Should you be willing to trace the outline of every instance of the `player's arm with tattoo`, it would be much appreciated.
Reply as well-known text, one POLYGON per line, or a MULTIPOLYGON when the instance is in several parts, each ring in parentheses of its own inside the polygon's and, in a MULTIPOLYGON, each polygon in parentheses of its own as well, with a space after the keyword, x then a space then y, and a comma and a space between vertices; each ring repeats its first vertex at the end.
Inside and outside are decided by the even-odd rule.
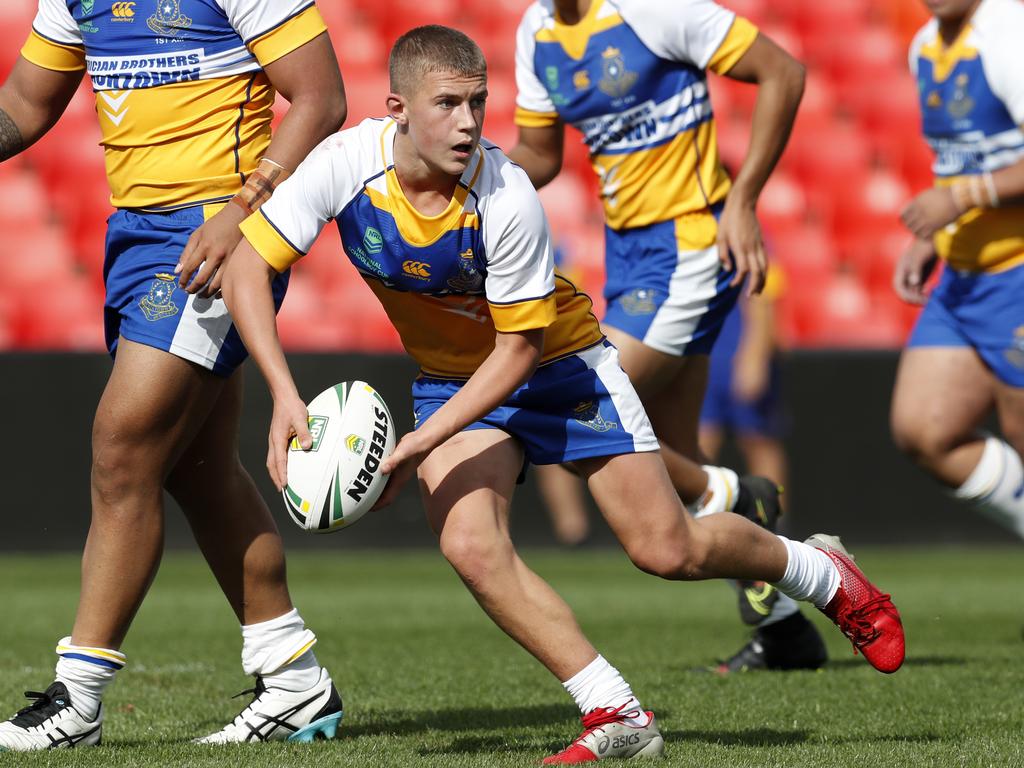
POLYGON ((83 71, 58 71, 42 68, 20 57, 0 89, 0 161, 7 160, 30 146, 52 127, 65 109, 82 78, 83 71))

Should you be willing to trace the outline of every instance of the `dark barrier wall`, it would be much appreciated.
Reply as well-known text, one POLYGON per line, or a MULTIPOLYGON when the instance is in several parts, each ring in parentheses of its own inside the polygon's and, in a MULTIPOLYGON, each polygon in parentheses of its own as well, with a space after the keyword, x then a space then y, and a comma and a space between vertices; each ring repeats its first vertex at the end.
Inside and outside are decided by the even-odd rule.
MULTIPOLYGON (((792 464, 786 530, 799 537, 818 531, 839 532, 851 543, 950 543, 1006 540, 1000 529, 949 499, 893 448, 887 431, 888 403, 897 360, 894 353, 818 353, 791 354, 784 365, 785 395, 791 426, 788 442, 792 464)), ((80 549, 88 527, 90 432, 93 412, 111 367, 108 358, 98 355, 13 355, 2 356, 0 390, 8 425, 2 457, 5 494, 0 550, 80 549)), ((289 521, 264 469, 270 403, 266 389, 254 366, 247 366, 247 400, 241 434, 242 458, 268 500, 290 547, 433 546, 434 540, 423 519, 413 483, 394 507, 369 516, 351 529, 326 537, 300 533, 289 521)), ((290 358, 302 394, 308 399, 340 380, 364 379, 382 392, 402 432, 412 427, 409 385, 416 368, 404 357, 353 355, 295 355, 290 358)), ((515 499, 513 530, 518 542, 534 545, 554 543, 530 478, 515 499)), ((167 542, 172 547, 192 547, 191 538, 176 506, 167 502, 167 542)), ((599 522, 593 541, 598 544, 613 543, 607 529, 599 522)))

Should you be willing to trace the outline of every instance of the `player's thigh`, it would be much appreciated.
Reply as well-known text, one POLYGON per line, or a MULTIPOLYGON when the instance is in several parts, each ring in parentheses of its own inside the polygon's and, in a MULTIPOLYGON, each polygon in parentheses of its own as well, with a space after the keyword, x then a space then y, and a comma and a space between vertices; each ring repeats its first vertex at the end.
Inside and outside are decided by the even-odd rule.
POLYGON ((666 387, 672 382, 683 365, 685 358, 665 353, 651 347, 626 332, 612 326, 604 326, 602 329, 608 338, 618 349, 620 365, 626 373, 643 402, 666 387))
POLYGON ((901 448, 915 452, 934 453, 948 450, 973 434, 994 404, 995 381, 991 373, 973 349, 965 346, 951 347, 922 347, 905 348, 901 356, 893 394, 891 422, 894 439, 901 448))
POLYGON ((93 430, 94 463, 102 463, 105 452, 116 454, 119 459, 149 469, 159 469, 161 481, 202 427, 223 389, 225 380, 194 364, 169 353, 122 337, 119 341, 114 366, 97 409, 93 430))
POLYGON ((709 357, 703 353, 682 357, 682 364, 671 381, 663 389, 643 401, 656 433, 660 439, 674 450, 695 461, 703 461, 698 439, 700 415, 707 384, 709 368, 709 357))
POLYGON ((497 536, 508 537, 508 512, 515 486, 523 465, 523 451, 518 442, 504 431, 496 429, 475 429, 459 433, 431 452, 418 469, 419 483, 429 524, 441 540, 442 548, 458 539, 491 539, 497 536))
POLYGON ((1019 387, 1003 382, 997 382, 995 386, 995 398, 1000 427, 1004 437, 1014 448, 1017 452, 1024 456, 1024 387, 1019 387))

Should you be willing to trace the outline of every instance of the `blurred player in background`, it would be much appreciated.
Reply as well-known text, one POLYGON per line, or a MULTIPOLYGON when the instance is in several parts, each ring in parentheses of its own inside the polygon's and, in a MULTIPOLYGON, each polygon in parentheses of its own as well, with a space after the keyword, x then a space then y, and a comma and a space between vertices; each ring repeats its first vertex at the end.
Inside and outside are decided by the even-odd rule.
MULTIPOLYGON (((725 319, 720 335, 710 357, 709 378, 701 415, 700 440, 702 449, 712 462, 717 460, 727 435, 731 434, 749 472, 769 478, 783 486, 787 484, 787 459, 782 437, 786 426, 781 399, 775 304, 782 282, 780 268, 773 265, 769 267, 764 291, 756 297, 741 297, 725 319)), ((772 612, 772 598, 778 594, 763 582, 738 583, 740 614, 744 622, 756 627, 752 639, 734 655, 720 664, 716 670, 722 673, 753 669, 817 668, 827 661, 827 651, 817 631, 798 614, 780 617, 772 612)))
POLYGON ((386 505, 416 469, 427 514, 444 554, 490 618, 557 677, 580 706, 585 730, 568 748, 544 760, 551 765, 660 754, 664 745, 653 714, 643 708, 622 675, 599 654, 582 633, 568 605, 519 558, 509 535, 510 502, 524 463, 575 463, 630 558, 643 570, 675 580, 725 576, 767 579, 797 598, 811 600, 836 621, 875 667, 891 673, 903 660, 903 635, 895 609, 826 537, 803 544, 780 538, 738 515, 688 516, 671 484, 643 407, 592 313, 590 300, 554 270, 551 244, 541 204, 526 174, 481 135, 487 92, 486 62, 474 42, 457 30, 432 25, 411 30, 397 41, 390 56, 389 118, 370 119, 323 142, 265 206, 241 225, 245 236, 228 265, 223 290, 241 332, 271 389, 275 408, 269 432, 268 468, 279 489, 287 483, 287 451, 294 436, 305 449, 312 445, 306 412, 276 334, 272 285, 278 274, 306 254, 326 224, 336 221, 347 256, 377 296, 421 370, 413 385, 416 426, 380 466, 391 477, 378 506, 386 505))
POLYGON ((896 444, 957 497, 961 498, 1024 539, 1024 475, 1021 458, 1024 447, 1024 204, 1024 5, 1014 0, 926 0, 935 17, 915 36, 909 62, 918 83, 924 134, 935 153, 936 186, 917 195, 904 209, 902 219, 917 239, 901 259, 894 274, 895 290, 904 300, 925 305, 901 358, 892 404, 892 429, 896 444), (925 294, 924 284, 939 258, 947 264, 931 296, 925 294), (984 433, 980 426, 995 408, 1003 437, 984 433))
MULTIPOLYGON (((804 68, 744 19, 708 0, 687 0, 677 3, 649 0, 541 0, 528 7, 518 31, 516 54, 518 144, 508 153, 540 189, 561 171, 566 123, 581 130, 600 184, 606 219, 606 314, 601 325, 620 351, 622 363, 651 417, 671 479, 684 502, 698 515, 732 510, 771 526, 778 512, 778 486, 760 477, 739 484, 732 470, 699 465, 698 422, 708 374, 708 355, 746 279, 748 295, 762 291, 767 262, 755 210, 759 195, 787 142, 803 90, 804 68), (735 182, 731 182, 719 159, 707 81, 707 71, 759 85, 750 145, 735 182)), ((772 623, 792 616, 794 656, 802 637, 816 633, 791 599, 765 593, 772 623)), ((807 649, 805 666, 819 666, 817 646, 807 649)))
MULTIPOLYGON (((204 740, 213 743, 311 737, 315 731, 331 735, 341 717, 341 699, 311 650, 316 639, 292 605, 287 589, 282 544, 271 515, 236 455, 243 378, 237 369, 247 355, 218 292, 223 261, 242 237, 237 224, 260 205, 318 141, 341 126, 346 110, 340 72, 317 7, 306 0, 160 0, 155 4, 41 0, 32 32, 0 94, 0 159, 7 159, 39 139, 60 117, 87 70, 94 89, 115 213, 109 219, 105 263, 107 343, 116 361, 95 415, 92 444, 92 521, 83 559, 81 597, 72 633, 57 644, 56 681, 0 729, 0 752, 98 744, 101 737, 103 691, 126 662, 120 646, 157 570, 163 549, 163 493, 165 489, 180 503, 202 551, 242 626, 244 670, 257 676, 254 701, 229 726, 204 740), (276 89, 292 104, 272 139, 270 126, 276 89)), ((284 298, 286 275, 274 282, 275 303, 284 298)))

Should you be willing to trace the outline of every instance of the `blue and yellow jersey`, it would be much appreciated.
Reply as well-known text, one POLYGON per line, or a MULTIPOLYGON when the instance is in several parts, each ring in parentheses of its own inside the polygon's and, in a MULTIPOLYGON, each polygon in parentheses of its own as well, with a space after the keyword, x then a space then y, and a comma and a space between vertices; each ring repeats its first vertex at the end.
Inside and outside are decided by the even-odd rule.
POLYGON ((639 227, 692 214, 705 218, 701 248, 714 243, 716 226, 708 208, 725 198, 731 183, 719 160, 706 72, 726 73, 752 45, 758 33, 752 24, 708 0, 593 0, 584 18, 574 25, 563 24, 551 0, 537 0, 526 12, 518 31, 516 55, 517 101, 516 123, 525 127, 542 127, 564 121, 580 130, 599 179, 608 226, 615 229, 639 227))
POLYGON ((409 352, 427 374, 447 378, 469 378, 493 349, 496 332, 514 332, 546 328, 543 362, 549 362, 598 343, 603 337, 588 298, 556 271, 546 221, 538 197, 525 173, 494 145, 482 139, 446 210, 432 217, 419 213, 404 195, 395 170, 393 148, 397 125, 389 119, 371 119, 326 139, 275 192, 273 197, 241 225, 245 237, 270 265, 282 272, 306 253, 328 221, 336 221, 346 255, 377 296, 409 352))
POLYGON ((170 209, 229 199, 244 184, 244 177, 257 166, 270 141, 274 91, 262 68, 296 49, 327 30, 312 0, 42 0, 22 56, 38 66, 57 71, 86 70, 91 78, 105 148, 106 166, 114 207, 142 209, 170 209))
MULTIPOLYGON (((918 84, 925 137, 935 154, 934 170, 937 185, 950 185, 958 178, 999 170, 1024 159, 1024 54, 1024 6, 1016 0, 983 0, 956 40, 947 46, 940 36, 937 20, 932 20, 917 34, 911 46, 910 65, 918 84)), ((1024 262, 1024 206, 1008 204, 996 209, 971 209, 934 237, 938 253, 956 269, 979 271, 1000 271, 1024 262)))

